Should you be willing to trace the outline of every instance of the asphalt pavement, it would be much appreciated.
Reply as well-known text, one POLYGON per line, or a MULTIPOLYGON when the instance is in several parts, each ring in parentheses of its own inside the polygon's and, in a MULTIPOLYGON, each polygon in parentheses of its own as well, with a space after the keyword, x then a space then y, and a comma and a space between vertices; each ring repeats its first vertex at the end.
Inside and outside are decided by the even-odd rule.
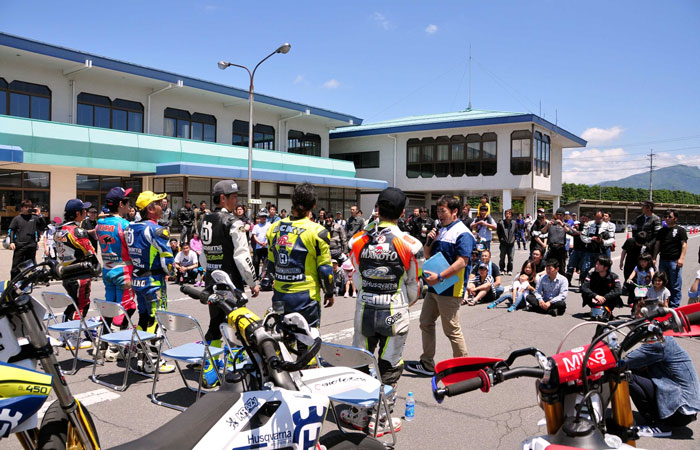
MULTIPOLYGON (((439 406, 432 398, 430 380, 405 372, 398 384, 399 396, 395 413, 401 416, 407 392, 413 391, 416 401, 416 419, 412 422, 403 422, 402 430, 398 434, 398 449, 450 448, 469 449, 518 449, 523 439, 545 433, 545 427, 537 424, 545 416, 536 403, 535 382, 531 379, 510 380, 495 387, 487 394, 479 391, 447 399, 439 406)), ((570 291, 565 315, 557 318, 521 311, 507 313, 505 303, 493 310, 487 310, 485 304, 460 309, 460 318, 470 355, 505 358, 516 349, 535 346, 549 355, 554 354, 561 340, 570 328, 583 322, 577 316, 584 311, 579 293, 570 291)), ((150 403, 151 380, 131 375, 128 389, 124 392, 114 392, 89 380, 92 367, 83 363, 76 375, 66 377, 73 393, 83 399, 95 421, 103 448, 108 448, 147 434, 175 417, 179 412, 150 403)), ((336 298, 335 306, 323 310, 321 333, 325 340, 346 344, 351 344, 355 298, 336 298)), ((642 438, 637 443, 639 448, 678 450, 700 448, 694 434, 700 433, 700 423, 696 422, 667 438, 642 438)), ((168 290, 169 310, 194 315, 206 330, 208 314, 206 307, 180 293, 177 285, 169 285, 168 290)), ((187 405, 194 398, 182 389, 182 383, 177 373, 160 376, 158 392, 174 392, 167 398, 187 405)), ((422 300, 411 309, 412 322, 404 354, 406 360, 417 359, 421 352, 421 341, 418 319, 422 300)), ((688 289, 700 267, 696 259, 700 242, 697 234, 690 236, 686 262, 683 270, 684 290, 688 289)), ((583 326, 569 337, 563 348, 571 348, 589 343, 594 327, 583 326)), ((693 358, 696 371, 700 368, 700 339, 681 339, 680 344, 693 358)), ((436 361, 452 357, 449 343, 438 325, 436 361)), ((249 308, 261 315, 271 303, 271 293, 263 293, 257 298, 250 300, 249 308)), ((98 374, 115 374, 124 369, 113 363, 98 368, 98 374)), ((618 234, 613 267, 617 270, 624 234, 618 234)), ((102 298, 105 291, 100 280, 93 283, 92 298, 102 298)), ((516 271, 529 254, 525 251, 515 251, 516 271)), ((21 449, 15 438, 2 441, 2 448, 21 449)), ((59 283, 38 289, 34 293, 46 290, 64 292, 59 283)), ((59 359, 68 360, 69 352, 61 349, 59 359)), ((512 282, 512 276, 504 276, 503 283, 506 287, 512 282)), ((331 431, 334 425, 327 422, 323 431, 331 431)), ((498 245, 494 245, 494 262, 498 257, 498 245)), ((199 338, 195 333, 184 337, 194 340, 199 338)), ((117 375, 108 378, 116 382, 117 375)), ((684 295, 683 304, 688 302, 684 295)))

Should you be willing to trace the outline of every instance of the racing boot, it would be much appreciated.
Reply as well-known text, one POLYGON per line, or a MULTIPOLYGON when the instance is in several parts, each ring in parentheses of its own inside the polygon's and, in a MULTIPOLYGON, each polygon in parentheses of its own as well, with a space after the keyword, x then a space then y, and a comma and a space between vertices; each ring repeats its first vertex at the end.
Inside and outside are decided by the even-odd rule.
POLYGON ((202 386, 206 388, 212 388, 218 385, 220 381, 219 378, 224 366, 224 361, 220 359, 215 359, 213 363, 209 359, 205 361, 204 369, 202 375, 203 379, 202 382, 202 386))

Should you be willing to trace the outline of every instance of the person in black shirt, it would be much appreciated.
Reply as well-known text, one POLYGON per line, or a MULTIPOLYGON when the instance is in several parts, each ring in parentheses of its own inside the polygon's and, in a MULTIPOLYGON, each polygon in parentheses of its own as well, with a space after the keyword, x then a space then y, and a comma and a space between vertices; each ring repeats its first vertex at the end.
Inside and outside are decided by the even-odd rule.
POLYGON ((612 312, 615 307, 622 306, 621 296, 622 292, 622 286, 618 276, 610 270, 613 261, 608 257, 604 255, 600 255, 597 259, 594 267, 587 275, 584 283, 581 288, 582 301, 583 305, 591 307, 591 318, 606 321, 612 318, 612 312))
POLYGON ((46 223, 44 219, 40 214, 39 208, 34 208, 31 200, 23 200, 20 209, 20 214, 14 217, 11 222, 8 230, 8 234, 10 242, 10 249, 13 250, 13 256, 11 270, 11 279, 20 273, 19 264, 30 259, 36 265, 36 254, 39 237, 46 227, 46 223))
POLYGON ((547 260, 552 259, 559 261, 559 266, 563 268, 565 265, 567 254, 565 247, 566 243, 566 235, 569 230, 568 226, 564 220, 565 210, 564 208, 558 208, 553 219, 552 219, 543 227, 541 231, 543 234, 547 234, 547 260))
POLYGON ((421 207, 419 210, 419 215, 411 221, 412 225, 410 232, 411 235, 421 242, 421 244, 425 245, 427 239, 427 235, 435 226, 435 220, 428 216, 428 209, 425 207, 421 207))
POLYGON ((530 235, 531 239, 530 248, 530 254, 532 257, 532 254, 535 249, 539 249, 543 253, 544 253, 546 246, 544 239, 541 235, 543 234, 542 231, 547 222, 544 214, 544 210, 539 209, 538 212, 537 218, 530 229, 530 235))
POLYGON ((536 248, 532 253, 530 260, 535 264, 536 270, 537 275, 545 274, 546 264, 543 258, 542 250, 536 248))
POLYGON ((162 200, 162 205, 163 213, 160 219, 158 219, 158 225, 165 227, 169 230, 172 224, 173 213, 172 209, 168 206, 168 202, 167 198, 162 200))
POLYGON ((513 213, 512 209, 505 210, 505 218, 501 220, 497 223, 497 234, 499 241, 500 258, 499 263, 499 269, 507 275, 511 275, 513 268, 513 259, 515 246, 515 242, 518 225, 516 221, 512 219, 513 213), (506 256, 508 259, 508 263, 506 267, 506 256))
POLYGON ((654 206, 654 202, 650 201, 641 201, 641 207, 642 213, 635 221, 633 229, 633 234, 635 235, 644 230, 647 234, 647 241, 644 243, 649 251, 653 250, 656 242, 657 235, 662 227, 661 219, 653 212, 654 206))
POLYGON ((177 218, 179 223, 181 227, 180 234, 180 244, 188 243, 191 238, 194 228, 195 212, 192 208, 192 202, 188 199, 183 207, 178 211, 177 218))
POLYGON ((619 267, 621 271, 623 269, 624 279, 627 280, 637 264, 645 243, 647 240, 647 233, 644 231, 640 231, 633 237, 626 240, 622 247, 621 257, 619 267))
POLYGON ((346 235, 348 240, 358 232, 364 229, 365 223, 364 219, 358 213, 359 211, 357 206, 353 204, 350 209, 351 216, 347 219, 346 224, 346 235))
POLYGON ((653 255, 654 261, 659 255, 659 271, 665 272, 669 280, 667 287, 671 294, 668 305, 672 308, 676 308, 680 306, 682 289, 682 270, 687 249, 687 243, 688 237, 685 229, 677 224, 678 218, 678 213, 674 210, 668 210, 665 216, 667 227, 661 229, 657 236, 653 255))
MULTIPOLYGON (((587 214, 581 214, 581 222, 575 222, 573 227, 570 229, 570 233, 573 237, 573 249, 570 255, 565 276, 566 276, 570 284, 575 271, 580 271, 586 256, 586 244, 581 239, 581 235, 583 227, 588 220, 587 214)), ((580 280, 581 282, 584 276, 580 276, 580 280)))
POLYGON ((92 245, 96 252, 99 247, 97 244, 97 234, 96 230, 97 224, 97 209, 94 207, 90 207, 87 212, 88 217, 83 220, 80 224, 81 228, 88 232, 88 237, 92 245))
POLYGON ((474 219, 470 217, 469 213, 470 211, 470 206, 466 202, 462 209, 462 214, 461 218, 460 218, 467 228, 470 229, 474 219))

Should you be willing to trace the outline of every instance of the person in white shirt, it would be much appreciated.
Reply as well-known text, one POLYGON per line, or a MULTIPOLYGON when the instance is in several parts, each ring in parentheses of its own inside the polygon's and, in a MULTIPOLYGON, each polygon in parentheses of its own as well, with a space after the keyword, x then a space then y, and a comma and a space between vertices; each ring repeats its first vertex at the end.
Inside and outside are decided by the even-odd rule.
POLYGON ((254 226, 252 230, 251 239, 253 246, 253 263, 255 270, 256 278, 260 278, 260 265, 263 261, 263 268, 266 264, 267 255, 268 251, 267 232, 271 223, 267 221, 268 213, 266 209, 262 208, 258 213, 258 221, 254 226))
POLYGON ((184 243, 182 246, 182 250, 175 256, 174 263, 177 273, 177 280, 178 284, 193 284, 197 278, 198 260, 198 256, 195 251, 191 251, 188 243, 184 243))

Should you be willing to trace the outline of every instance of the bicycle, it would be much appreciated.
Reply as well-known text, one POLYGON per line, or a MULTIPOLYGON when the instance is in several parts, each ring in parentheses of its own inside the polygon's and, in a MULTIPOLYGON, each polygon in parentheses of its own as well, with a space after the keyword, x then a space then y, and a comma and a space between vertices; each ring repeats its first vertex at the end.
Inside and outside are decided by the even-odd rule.
POLYGON ((449 359, 436 364, 436 374, 431 381, 434 399, 440 404, 446 398, 479 389, 488 393, 492 387, 509 379, 523 377, 535 378, 539 403, 545 414, 547 435, 528 438, 522 444, 524 450, 540 450, 552 445, 591 449, 633 448, 638 437, 631 406, 628 381, 630 372, 626 368, 622 355, 646 338, 668 335, 689 337, 700 336, 700 303, 673 309, 661 307, 650 302, 642 311, 643 317, 624 321, 609 322, 605 324, 589 322, 577 325, 569 331, 553 356, 548 357, 538 349, 531 347, 514 351, 506 359, 471 357, 449 359), (577 328, 592 324, 597 326, 596 334, 589 345, 560 352, 565 339, 577 328), (524 356, 534 356, 539 364, 535 367, 513 367, 515 360, 524 356), (616 333, 627 327, 630 331, 620 343, 616 333), (612 410, 612 420, 605 421, 608 402, 612 410))

